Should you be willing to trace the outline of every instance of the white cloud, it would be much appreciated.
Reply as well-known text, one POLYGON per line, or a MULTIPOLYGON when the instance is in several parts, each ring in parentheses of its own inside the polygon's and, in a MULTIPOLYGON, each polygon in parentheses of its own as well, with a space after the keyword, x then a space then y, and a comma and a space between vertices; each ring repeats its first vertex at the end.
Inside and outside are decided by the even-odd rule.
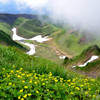
POLYGON ((9 2, 9 0, 0 0, 0 4, 1 3, 5 4, 9 2))
POLYGON ((50 3, 48 3, 48 9, 51 13, 51 14, 55 20, 62 20, 64 22, 69 23, 76 26, 77 25, 83 29, 85 29, 91 31, 99 31, 100 33, 100 22, 99 24, 100 18, 100 0, 53 0, 51 1, 49 0, 50 3))
POLYGON ((41 9, 42 6, 43 8, 48 0, 13 0, 16 2, 17 6, 21 7, 22 8, 26 8, 27 7, 33 9, 41 9))

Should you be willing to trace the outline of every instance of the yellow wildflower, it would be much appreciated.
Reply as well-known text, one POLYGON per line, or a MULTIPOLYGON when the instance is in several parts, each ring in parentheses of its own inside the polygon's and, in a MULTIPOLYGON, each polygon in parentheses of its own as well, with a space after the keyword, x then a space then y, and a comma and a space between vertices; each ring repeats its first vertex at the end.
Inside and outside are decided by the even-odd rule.
POLYGON ((52 76, 52 73, 50 71, 50 76, 52 76))
POLYGON ((95 81, 95 79, 91 79, 91 81, 95 81))
POLYGON ((35 72, 35 70, 32 71, 35 72))
POLYGON ((22 82, 23 83, 25 83, 24 79, 22 82))
POLYGON ((80 88, 79 87, 75 87, 75 89, 80 90, 80 88))
POLYGON ((29 87, 25 86, 23 87, 26 89, 29 87))
POLYGON ((22 74, 20 75, 25 76, 25 74, 22 74))
POLYGON ((63 78, 60 78, 60 80, 63 80, 63 78))
POLYGON ((71 92, 71 95, 73 95, 73 92, 71 92))
POLYGON ((19 75, 16 77, 20 78, 22 76, 19 75))
POLYGON ((72 81, 70 80, 70 79, 66 81, 68 82, 72 81))
POLYGON ((3 75, 3 77, 6 77, 6 75, 3 75))
POLYGON ((20 92, 23 92, 23 89, 21 89, 20 92))
POLYGON ((55 81, 56 82, 58 82, 57 78, 55 81))
POLYGON ((39 92, 40 91, 36 91, 37 95, 39 92))
POLYGON ((13 69, 15 67, 13 64, 13 69))
POLYGON ((93 98, 95 98, 95 95, 93 95, 93 98))
POLYGON ((18 98, 19 99, 21 99, 20 95, 18 98))
POLYGON ((31 96, 33 94, 29 93, 28 96, 31 96))
POLYGON ((28 96, 31 96, 33 94, 29 93, 28 96))
POLYGON ((12 83, 9 83, 9 85, 12 85, 12 83))
POLYGON ((23 68, 20 68, 20 70, 23 70, 23 68))
POLYGON ((91 95, 88 96, 91 97, 91 95))
POLYGON ((13 73, 13 70, 11 70, 11 73, 13 73))
POLYGON ((37 82, 33 82, 36 84, 37 84, 37 82))
POLYGON ((86 96, 88 93, 89 92, 85 92, 86 96))
POLYGON ((35 79, 38 79, 38 77, 35 77, 35 79))
POLYGON ((21 100, 24 100, 24 98, 21 98, 21 100))
POLYGON ((32 83, 32 80, 30 80, 29 83, 32 83))
POLYGON ((83 85, 79 85, 82 87, 83 87, 83 85))
POLYGON ((49 89, 46 90, 49 92, 49 89))
POLYGON ((15 84, 12 85, 15 86, 15 84))
POLYGON ((5 68, 2 69, 5 70, 5 68))
POLYGON ((42 85, 45 85, 45 83, 42 83, 42 85))
POLYGON ((27 98, 27 94, 26 94, 22 97, 27 98))

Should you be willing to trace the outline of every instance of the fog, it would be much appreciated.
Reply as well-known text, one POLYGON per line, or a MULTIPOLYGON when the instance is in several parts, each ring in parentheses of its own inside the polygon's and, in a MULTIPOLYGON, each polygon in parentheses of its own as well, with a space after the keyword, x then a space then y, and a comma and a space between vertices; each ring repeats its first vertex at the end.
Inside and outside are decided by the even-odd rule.
POLYGON ((49 13, 49 14, 55 22, 57 21, 61 21, 72 26, 77 27, 84 30, 89 31, 87 32, 92 33, 99 34, 100 32, 100 0, 51 0, 53 1, 49 0, 47 3, 47 9, 49 13))
MULTIPOLYGON (((45 14, 45 12, 51 16, 53 22, 59 22, 59 21, 64 23, 65 24, 72 26, 76 28, 78 28, 82 30, 88 31, 89 33, 98 34, 100 33, 100 27, 99 29, 100 25, 100 0, 14 0, 15 5, 16 9, 20 10, 24 10, 28 8, 30 8, 30 10, 36 11, 40 13, 38 14, 45 14)), ((10 0, 0 0, 0 3, 4 3, 7 4, 12 1, 10 0)), ((33 13, 34 15, 34 12, 33 13)))

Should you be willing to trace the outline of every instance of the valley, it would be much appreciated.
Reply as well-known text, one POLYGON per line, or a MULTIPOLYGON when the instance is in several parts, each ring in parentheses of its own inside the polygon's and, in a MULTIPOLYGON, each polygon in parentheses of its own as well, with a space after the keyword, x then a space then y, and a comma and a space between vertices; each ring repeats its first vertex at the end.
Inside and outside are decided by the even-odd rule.
POLYGON ((100 98, 100 42, 99 37, 95 38, 96 37, 89 38, 88 39, 82 30, 76 30, 68 26, 66 28, 61 25, 51 23, 48 16, 44 16, 49 20, 42 19, 43 16, 21 14, 15 15, 11 15, 1 14, 0 17, 0 73, 0 92, 1 90, 0 98, 2 98, 2 100, 15 100, 19 99, 24 100, 32 100, 32 98, 36 99, 37 100, 68 100, 99 100, 100 98), (11 20, 9 19, 12 18, 11 20))

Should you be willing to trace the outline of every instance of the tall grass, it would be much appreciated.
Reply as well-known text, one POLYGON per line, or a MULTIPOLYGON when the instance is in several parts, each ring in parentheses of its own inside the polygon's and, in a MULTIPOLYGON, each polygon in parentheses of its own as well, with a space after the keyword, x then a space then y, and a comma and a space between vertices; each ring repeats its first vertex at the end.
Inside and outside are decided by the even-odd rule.
POLYGON ((67 79, 69 78, 68 75, 69 71, 68 73, 66 69, 65 71, 65 68, 56 64, 56 63, 50 61, 39 57, 30 56, 24 53, 18 49, 9 47, 1 46, 0 44, 0 53, 1 51, 0 56, 0 65, 1 63, 0 67, 4 68, 4 67, 8 69, 11 69, 13 65, 17 67, 15 68, 18 69, 21 67, 25 70, 29 70, 31 72, 33 70, 35 70, 37 73, 42 74, 48 74, 49 72, 53 72, 51 73, 55 76, 59 76, 65 78, 63 79, 67 79))

